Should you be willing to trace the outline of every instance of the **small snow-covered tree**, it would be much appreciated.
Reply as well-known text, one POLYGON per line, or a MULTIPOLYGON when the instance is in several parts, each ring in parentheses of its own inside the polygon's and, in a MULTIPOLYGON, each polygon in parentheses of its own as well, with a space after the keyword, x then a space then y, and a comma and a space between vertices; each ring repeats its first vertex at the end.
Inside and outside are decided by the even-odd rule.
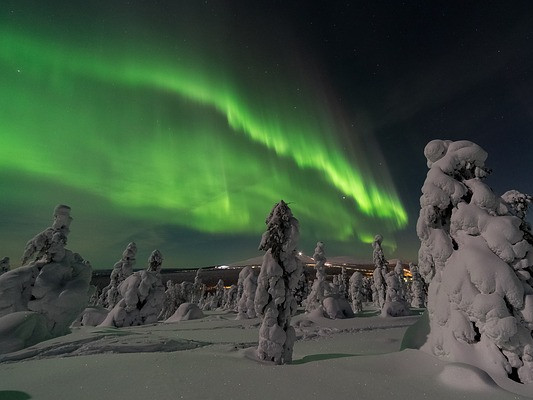
POLYGON ((205 292, 205 286, 202 281, 201 276, 201 269, 200 267, 197 271, 194 281, 192 289, 191 299, 190 302, 192 303, 199 304, 202 300, 204 298, 205 292))
POLYGON ((351 301, 352 307, 354 313, 361 313, 363 310, 364 293, 363 280, 363 276, 361 272, 357 271, 352 274, 349 280, 349 293, 351 301))
POLYGON ((178 306, 177 301, 177 286, 171 281, 173 280, 168 280, 166 284, 165 296, 162 309, 159 316, 158 315, 158 320, 165 320, 172 316, 176 311, 178 306))
POLYGON ((0 260, 0 275, 1 275, 6 272, 7 272, 11 269, 10 266, 10 259, 9 257, 5 257, 0 260))
POLYGON ((214 310, 221 307, 223 302, 224 296, 224 281, 221 279, 219 279, 216 285, 215 290, 213 296, 210 300, 210 304, 209 306, 211 310, 214 310))
POLYGON ((411 306, 415 308, 422 308, 426 307, 426 302, 427 296, 426 292, 425 285, 416 265, 410 263, 410 271, 412 276, 411 285, 411 306))
POLYGON ((293 294, 302 273, 302 265, 297 256, 296 250, 299 237, 299 227, 298 220, 294 218, 290 209, 282 199, 272 210, 266 221, 267 231, 263 234, 259 249, 266 251, 261 268, 255 299, 255 310, 262 319, 259 335, 259 344, 257 350, 258 359, 272 361, 276 364, 286 364, 292 361, 293 346, 296 336, 294 328, 290 325, 291 317, 296 311, 297 306, 293 294))
POLYGON ((373 275, 375 292, 375 296, 374 303, 380 307, 378 308, 383 308, 385 303, 386 293, 386 282, 385 278, 387 273, 387 269, 388 263, 385 258, 381 245, 383 238, 380 234, 376 235, 372 244, 373 248, 373 260, 375 267, 373 275))
POLYGON ((231 311, 235 310, 235 309, 237 305, 237 295, 238 289, 237 285, 233 284, 228 288, 225 289, 224 293, 223 304, 222 308, 225 310, 231 310, 231 311))
POLYGON ((488 154, 479 146, 469 141, 452 141, 433 140, 424 149, 429 172, 422 188, 421 208, 417 226, 417 233, 421 241, 419 253, 419 270, 429 284, 428 308, 430 324, 430 334, 423 348, 438 356, 458 362, 472 363, 494 375, 511 377, 526 383, 532 382, 531 354, 533 323, 533 240, 523 221, 501 197, 496 196, 482 180, 488 174, 484 164, 488 154))
POLYGON ((110 282, 102 291, 99 298, 99 305, 111 309, 116 305, 121 298, 118 288, 121 283, 129 276, 133 273, 133 267, 135 263, 137 248, 135 243, 131 241, 123 252, 120 260, 114 264, 110 277, 110 282))
POLYGON ((324 243, 319 241, 315 248, 313 258, 315 261, 315 265, 316 277, 311 288, 311 291, 306 300, 306 312, 309 312, 320 307, 325 297, 326 288, 327 284, 326 280, 325 267, 326 258, 324 248, 324 243))
POLYGON ((154 250, 151 254, 148 260, 148 266, 146 270, 138 271, 129 276, 120 284, 118 288, 122 298, 110 312, 101 325, 106 326, 124 327, 128 326, 143 325, 157 322, 158 317, 162 310, 165 297, 165 288, 162 282, 160 272, 163 259, 161 254, 158 250, 154 250))
POLYGON ((296 301, 297 301, 298 306, 301 306, 305 301, 309 295, 310 291, 310 287, 307 274, 306 273, 305 268, 303 268, 302 275, 301 273, 300 279, 294 292, 294 296, 296 301))
POLYGON ((239 279, 243 278, 242 285, 243 288, 241 297, 238 302, 237 306, 238 308, 238 312, 237 319, 244 319, 255 318, 256 316, 255 304, 254 303, 257 287, 257 278, 253 271, 250 267, 246 267, 239 273, 239 279))

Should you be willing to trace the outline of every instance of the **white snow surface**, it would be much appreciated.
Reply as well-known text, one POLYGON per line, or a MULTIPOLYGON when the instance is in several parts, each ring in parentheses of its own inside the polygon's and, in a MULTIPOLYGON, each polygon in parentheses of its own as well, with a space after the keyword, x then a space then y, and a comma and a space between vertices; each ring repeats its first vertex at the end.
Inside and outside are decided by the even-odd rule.
POLYGON ((276 366, 269 362, 260 362, 255 359, 260 319, 235 320, 235 312, 207 311, 203 319, 120 328, 86 327, 74 328, 71 334, 46 341, 20 351, 0 356, 0 397, 17 394, 20 398, 43 399, 148 399, 280 399, 381 399, 386 398, 433 399, 507 400, 533 398, 533 384, 521 385, 506 379, 496 382, 489 375, 474 367, 458 363, 447 363, 419 350, 407 349, 400 352, 400 345, 406 328, 418 320, 418 316, 387 318, 376 316, 378 312, 366 303, 362 317, 339 320, 332 320, 321 316, 319 310, 306 315, 302 309, 292 320, 297 335, 292 364, 276 366))

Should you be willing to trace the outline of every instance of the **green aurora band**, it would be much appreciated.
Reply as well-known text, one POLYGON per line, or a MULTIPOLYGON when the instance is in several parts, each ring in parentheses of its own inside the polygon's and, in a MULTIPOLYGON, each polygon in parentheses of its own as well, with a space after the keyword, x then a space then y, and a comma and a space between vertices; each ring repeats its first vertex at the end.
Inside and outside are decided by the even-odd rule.
POLYGON ((203 232, 258 233, 263 229, 263 221, 268 211, 281 198, 294 204, 290 206, 301 221, 303 234, 308 230, 315 237, 330 237, 343 241, 352 240, 371 241, 378 220, 383 232, 392 232, 407 225, 407 215, 387 176, 376 176, 365 163, 373 151, 353 159, 343 152, 335 132, 338 126, 330 112, 310 100, 318 96, 304 89, 296 94, 268 77, 253 90, 250 77, 240 76, 218 60, 186 51, 169 56, 163 51, 151 51, 149 46, 126 46, 118 41, 98 46, 87 43, 69 43, 69 39, 24 34, 0 27, 0 72, 4 78, 0 91, 0 163, 3 171, 28 174, 101 197, 140 218, 183 226, 203 232))

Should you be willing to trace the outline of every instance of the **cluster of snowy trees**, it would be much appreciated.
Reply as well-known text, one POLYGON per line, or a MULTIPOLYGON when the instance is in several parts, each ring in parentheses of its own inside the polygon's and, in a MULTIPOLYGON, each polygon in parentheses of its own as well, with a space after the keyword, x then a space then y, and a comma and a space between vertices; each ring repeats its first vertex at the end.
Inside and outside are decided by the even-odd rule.
POLYGON ((35 236, 27 243, 22 258, 22 266, 14 269, 9 269, 9 258, 4 258, 1 263, 0 288, 0 354, 21 349, 44 340, 70 333, 69 327, 87 305, 90 295, 90 283, 92 272, 90 264, 79 255, 65 248, 72 220, 70 206, 58 205, 54 209, 52 226, 35 236))

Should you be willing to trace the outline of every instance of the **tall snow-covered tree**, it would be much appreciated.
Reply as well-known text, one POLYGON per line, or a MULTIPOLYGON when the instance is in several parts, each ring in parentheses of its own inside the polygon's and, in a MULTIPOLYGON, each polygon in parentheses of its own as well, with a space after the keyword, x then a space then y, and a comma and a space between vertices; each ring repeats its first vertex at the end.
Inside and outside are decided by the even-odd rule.
POLYGON ((259 249, 266 250, 258 279, 258 285, 255 297, 255 310, 262 319, 259 335, 259 344, 257 350, 258 359, 272 361, 277 364, 286 364, 292 361, 293 346, 296 336, 294 328, 290 325, 291 317, 296 311, 297 305, 293 294, 302 273, 302 265, 297 256, 297 248, 299 237, 299 227, 298 220, 294 218, 288 205, 282 200, 275 206, 266 220, 267 231, 263 234, 259 249))
POLYGON ((372 244, 373 250, 373 260, 375 267, 373 274, 374 283, 375 291, 375 296, 374 303, 381 308, 384 306, 386 297, 386 282, 385 278, 387 273, 387 269, 388 263, 385 258, 383 250, 381 245, 383 238, 380 234, 376 235, 372 244))
POLYGON ((426 307, 426 303, 427 295, 424 282, 418 270, 417 266, 411 263, 410 266, 410 271, 412 276, 411 285, 411 306, 417 308, 422 308, 426 307))
POLYGON ((311 288, 311 290, 306 300, 306 312, 309 312, 318 308, 322 305, 328 284, 326 281, 325 267, 326 259, 324 247, 324 243, 319 241, 316 245, 314 252, 313 258, 315 261, 315 266, 316 276, 311 288))
POLYGON ((205 294, 205 286, 202 281, 201 276, 201 269, 200 267, 197 271, 194 281, 192 289, 191 299, 190 302, 192 303, 199 304, 202 300, 205 294))
POLYGON ((254 318, 257 316, 256 314, 254 301, 256 293, 257 287, 257 278, 253 271, 250 267, 246 267, 239 273, 239 281, 241 278, 241 274, 243 279, 242 284, 242 294, 239 300, 237 305, 238 311, 237 319, 245 319, 254 318))
POLYGON ((485 164, 487 154, 480 146, 468 141, 452 141, 433 140, 426 146, 424 152, 429 170, 422 189, 421 208, 416 230, 422 243, 419 252, 419 270, 429 284, 428 308, 430 324, 430 334, 423 348, 440 357, 459 362, 472 363, 494 375, 507 376, 525 383, 533 381, 531 354, 533 323, 533 246, 530 232, 519 217, 514 215, 511 207, 481 180, 487 176, 485 164))

